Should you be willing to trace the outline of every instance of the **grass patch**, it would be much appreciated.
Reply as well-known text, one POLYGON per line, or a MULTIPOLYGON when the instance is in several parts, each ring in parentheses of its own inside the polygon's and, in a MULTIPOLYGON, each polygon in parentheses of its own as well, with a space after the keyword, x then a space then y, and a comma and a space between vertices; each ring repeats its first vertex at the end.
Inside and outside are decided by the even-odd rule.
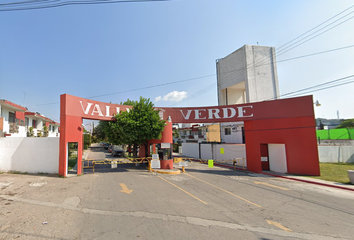
POLYGON ((313 178, 325 180, 334 182, 345 183, 349 183, 350 185, 350 181, 348 175, 347 170, 354 170, 354 164, 348 163, 320 163, 320 166, 321 176, 315 177, 311 177, 313 178))
POLYGON ((68 165, 68 170, 72 170, 75 166, 77 163, 77 156, 71 156, 70 158, 69 156, 68 165))

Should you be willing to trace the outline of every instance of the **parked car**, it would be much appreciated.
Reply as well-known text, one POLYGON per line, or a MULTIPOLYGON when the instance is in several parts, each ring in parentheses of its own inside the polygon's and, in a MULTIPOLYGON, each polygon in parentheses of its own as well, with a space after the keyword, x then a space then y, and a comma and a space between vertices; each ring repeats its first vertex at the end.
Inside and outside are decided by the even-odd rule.
POLYGON ((107 149, 108 151, 108 147, 112 144, 108 143, 105 143, 104 145, 104 149, 107 149))
POLYGON ((124 146, 118 145, 113 145, 112 150, 112 156, 114 157, 118 157, 118 156, 122 157, 125 156, 125 151, 123 147, 124 146))

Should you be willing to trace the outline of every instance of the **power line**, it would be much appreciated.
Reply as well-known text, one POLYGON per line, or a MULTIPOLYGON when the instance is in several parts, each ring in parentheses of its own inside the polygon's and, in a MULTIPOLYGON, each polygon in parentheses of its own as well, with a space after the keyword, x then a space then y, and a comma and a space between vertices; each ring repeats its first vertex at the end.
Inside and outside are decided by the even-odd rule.
POLYGON ((175 84, 178 83, 186 82, 196 80, 211 77, 216 75, 214 74, 210 74, 212 75, 207 75, 199 77, 182 80, 166 83, 159 84, 137 88, 123 91, 111 93, 99 95, 88 97, 85 98, 96 98, 105 96, 114 95, 121 93, 125 93, 139 90, 143 90, 153 88, 158 87, 175 84))
MULTIPOLYGON (((350 45, 348 46, 342 47, 334 49, 332 49, 320 52, 310 54, 296 57, 282 60, 276 62, 283 62, 312 56, 336 51, 354 47, 354 45, 350 45)), ((183 103, 192 99, 196 97, 198 97, 197 94, 200 93, 199 95, 201 95, 209 91, 213 90, 214 85, 216 85, 216 83, 214 83, 204 88, 193 94, 187 99, 185 100, 170 106, 175 106, 179 104, 183 103)), ((230 82, 233 78, 235 76, 230 76, 228 80, 226 80, 226 82, 230 82)), ((246 68, 242 68, 234 71, 238 72, 238 71, 242 71, 247 69, 247 66, 246 68)), ((266 64, 259 65, 257 66, 262 66, 270 64, 271 63, 264 63, 266 64)), ((227 71, 229 72, 225 72, 221 73, 221 74, 233 72, 233 71, 227 71)), ((280 97, 291 94, 289 93, 285 94, 280 96, 280 97)), ((304 89, 296 91, 296 92, 306 90, 308 88, 304 89)), ((274 100, 274 98, 270 99, 266 99, 269 100, 274 100)))
MULTIPOLYGON (((354 77, 354 75, 350 75, 345 77, 329 81, 321 84, 315 85, 311 87, 306 88, 291 92, 281 95, 280 97, 288 96, 289 95, 293 95, 297 96, 314 92, 331 88, 347 84, 351 83, 354 81, 350 81, 342 82, 340 81, 347 80, 354 77), (316 89, 314 88, 322 87, 322 86, 327 86, 326 87, 320 89, 316 89), (309 90, 311 91, 309 91, 305 92, 303 91, 309 90), (311 90, 312 89, 314 89, 315 90, 311 90), (328 86, 325 85, 330 85, 328 86)), ((266 101, 270 100, 274 100, 274 98, 270 98, 272 99, 267 99, 266 101)))
POLYGON ((288 42, 284 44, 277 48, 280 50, 281 49, 290 43, 291 43, 296 40, 305 35, 313 30, 314 30, 319 27, 331 20, 345 12, 354 7, 354 5, 353 5, 348 8, 344 10, 330 18, 325 21, 314 27, 302 34, 288 42))
MULTIPOLYGON (((85 98, 96 98, 113 95, 117 94, 130 92, 147 89, 169 85, 185 82, 201 79, 216 76, 216 74, 211 74, 203 76, 192 78, 166 83, 148 86, 134 89, 126 90, 118 92, 104 94, 87 97, 85 98)), ((347 46, 338 48, 310 54, 296 57, 277 61, 278 63, 293 60, 312 56, 336 51, 354 47, 354 45, 351 45, 347 46)), ((214 86, 215 87, 216 83, 212 83, 212 84, 196 92, 189 96, 189 98, 183 101, 178 103, 179 104, 188 101, 193 98, 198 97, 198 92, 201 95, 209 91, 213 90, 214 86)), ((239 69, 225 72, 221 72, 220 74, 235 73, 243 71, 251 67, 246 67, 239 69)), ((58 104, 61 102, 53 102, 49 103, 39 104, 33 105, 29 105, 29 107, 51 105, 58 104)), ((228 82, 232 80, 234 76, 235 75, 232 75, 228 77, 229 79, 225 81, 228 82)), ((268 64, 257 65, 260 66, 267 65, 271 63, 266 63, 268 64)), ((175 105, 171 105, 173 106, 177 105, 176 103, 175 105)))
POLYGON ((301 42, 293 47, 282 52, 277 55, 278 56, 279 56, 299 46, 319 36, 325 33, 342 24, 354 18, 354 16, 353 16, 348 19, 345 19, 347 20, 341 22, 334 26, 318 34, 302 42, 301 42))
POLYGON ((354 47, 354 45, 349 45, 349 46, 333 49, 320 52, 309 54, 301 56, 291 58, 277 61, 277 63, 293 60, 297 59, 302 58, 308 57, 321 54, 331 52, 340 50, 354 47))
MULTIPOLYGON (((354 11, 351 12, 327 25, 303 38, 300 40, 293 43, 292 42, 293 42, 301 37, 314 30, 326 23, 342 14, 350 9, 354 7, 354 5, 353 5, 348 8, 344 10, 330 18, 313 28, 312 28, 304 33, 284 44, 278 48, 276 48, 280 51, 276 53, 276 57, 277 57, 311 40, 318 36, 319 36, 340 25, 348 21, 354 17, 352 17, 338 24, 331 28, 324 31, 309 39, 307 39, 319 31, 331 25, 349 15, 353 13, 354 11), (292 44, 286 47, 285 47, 286 45, 290 44, 291 43, 292 43, 292 44), (297 45, 293 46, 293 45, 297 43, 299 43, 297 45), (302 42, 300 41, 305 40, 302 42), (282 49, 283 47, 286 48, 282 49)), ((262 61, 267 60, 268 59, 264 57, 257 62, 262 63, 262 61)))
POLYGON ((300 96, 306 94, 315 92, 324 90, 340 86, 345 85, 352 83, 354 83, 354 80, 350 81, 348 81, 343 83, 339 83, 331 86, 325 87, 318 89, 312 90, 307 92, 303 92, 292 96, 293 97, 300 96))
POLYGON ((172 1, 170 0, 70 0, 66 1, 56 0, 38 0, 40 1, 33 0, 35 1, 18 2, 12 3, 0 4, 0 11, 11 11, 30 10, 41 9, 50 8, 61 7, 71 5, 87 5, 100 4, 117 3, 121 3, 144 2, 153 2, 172 1))

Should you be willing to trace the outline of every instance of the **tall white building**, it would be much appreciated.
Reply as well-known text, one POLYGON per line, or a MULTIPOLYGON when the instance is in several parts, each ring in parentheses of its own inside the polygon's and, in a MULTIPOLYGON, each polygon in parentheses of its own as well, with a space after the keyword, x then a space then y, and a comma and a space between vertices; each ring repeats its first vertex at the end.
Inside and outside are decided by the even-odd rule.
POLYGON ((216 64, 217 69, 218 105, 229 105, 256 102, 267 100, 279 99, 279 91, 277 71, 275 56, 275 47, 245 45, 234 52, 223 58, 218 60, 216 64))
MULTIPOLYGON (((279 89, 274 47, 245 45, 244 46, 232 53, 216 62, 217 72, 217 77, 218 105, 229 105, 263 101, 268 100, 274 100, 279 98, 279 89)), ((222 142, 231 143, 245 143, 243 126, 243 122, 232 122, 228 123, 221 123, 220 137, 222 142)))

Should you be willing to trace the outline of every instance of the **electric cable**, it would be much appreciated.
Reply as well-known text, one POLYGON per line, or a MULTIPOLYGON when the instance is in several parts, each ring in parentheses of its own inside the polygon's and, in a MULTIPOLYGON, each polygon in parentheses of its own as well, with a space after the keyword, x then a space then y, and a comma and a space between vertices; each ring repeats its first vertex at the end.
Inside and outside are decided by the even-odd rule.
POLYGON ((55 0, 44 0, 40 1, 32 1, 12 3, 2 4, 0 6, 0 11, 11 11, 32 10, 50 8, 61 7, 71 5, 88 5, 99 4, 118 3, 122 3, 143 2, 154 2, 173 1, 171 0, 71 0, 67 1, 55 0), (13 7, 13 5, 17 5, 16 4, 21 6, 17 6, 13 7), (25 4, 23 6, 19 5, 21 4, 25 4), (41 4, 44 2, 46 4, 41 4))

